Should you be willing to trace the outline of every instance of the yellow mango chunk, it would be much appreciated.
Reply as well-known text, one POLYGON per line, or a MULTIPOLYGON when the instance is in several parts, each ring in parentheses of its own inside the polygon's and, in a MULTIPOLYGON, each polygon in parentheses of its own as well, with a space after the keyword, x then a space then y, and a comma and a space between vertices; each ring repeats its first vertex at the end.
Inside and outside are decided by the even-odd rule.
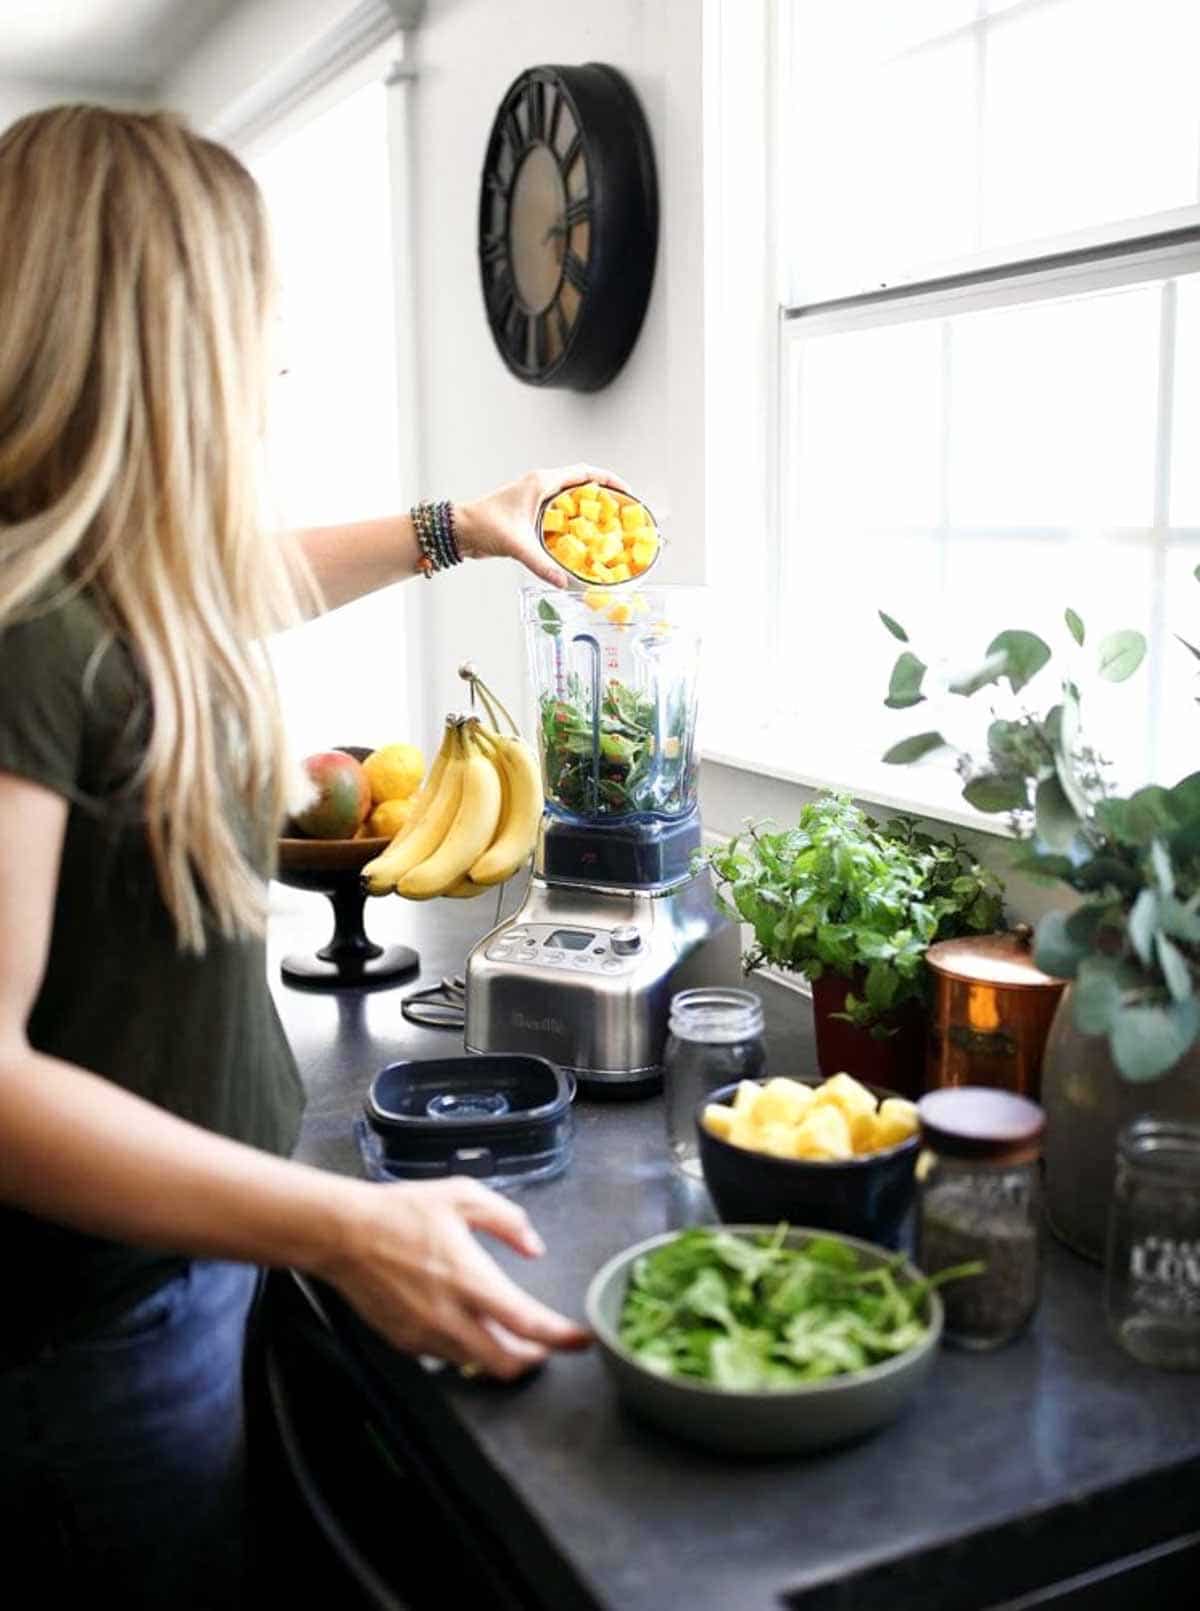
POLYGON ((703 1121, 706 1129, 712 1134, 722 1139, 728 1139, 733 1125, 735 1116, 733 1109, 722 1104, 709 1104, 704 1108, 703 1121))
MULTIPOLYGON (((607 619, 611 624, 619 626, 630 624, 633 618, 633 611, 627 603, 619 603, 612 606, 608 612, 607 619)), ((614 568, 614 580, 618 581, 624 579, 615 575, 616 568, 614 568)))
POLYGON ((901 1098, 887 1098, 881 1104, 878 1112, 876 1130, 876 1149, 894 1146, 907 1139, 919 1129, 919 1121, 916 1106, 911 1102, 901 1098))
POLYGON ((785 1159, 795 1158, 795 1139, 798 1132, 794 1126, 786 1123, 772 1123, 758 1128, 757 1150, 769 1156, 785 1159))
POLYGON ((608 488, 600 487, 597 497, 604 518, 615 518, 619 521, 619 510, 620 506, 617 499, 608 488))
POLYGON ((593 589, 588 589, 583 596, 583 602, 587 607, 596 612, 600 612, 608 609, 610 602, 608 593, 593 589))
POLYGON ((733 1111, 738 1114, 747 1114, 752 1113, 760 1097, 763 1087, 754 1081, 743 1080, 739 1083, 732 1105, 733 1111))
POLYGON ((561 509, 552 507, 544 511, 542 519, 542 528, 544 532, 555 533, 564 531, 567 517, 566 512, 561 509))
POLYGON ((631 530, 651 524, 649 515, 642 505, 632 500, 622 504, 620 511, 620 518, 622 526, 626 529, 631 530))
POLYGON ((759 1151, 759 1131, 754 1127, 751 1117, 744 1113, 736 1113, 728 1135, 725 1139, 731 1144, 752 1151, 759 1151))
POLYGON ((814 1102, 808 1114, 793 1132, 793 1157, 817 1161, 844 1160, 854 1156, 848 1122, 841 1109, 831 1104, 819 1106, 814 1102))
POLYGON ((569 491, 563 491, 552 500, 551 507, 560 511, 570 518, 575 516, 578 512, 575 496, 569 491))
POLYGON ((580 497, 577 501, 580 515, 598 524, 602 517, 602 507, 598 499, 593 499, 580 497))
MULTIPOLYGON (((621 583, 629 581, 633 575, 630 566, 622 560, 609 565, 610 576, 614 583, 621 583)), ((633 615, 631 610, 627 619, 633 615)))
POLYGON ((620 537, 614 534, 603 536, 598 534, 590 543, 591 555, 601 563, 610 564, 615 561, 621 561, 624 557, 624 550, 620 537))
POLYGON ((611 516, 602 516, 598 524, 598 529, 602 535, 616 534, 622 537, 623 531, 618 518, 611 516))
POLYGON ((827 1080, 816 1090, 815 1103, 822 1105, 832 1105, 841 1109, 848 1120, 856 1114, 867 1112, 874 1113, 877 1105, 874 1097, 862 1084, 846 1073, 838 1073, 827 1080))
POLYGON ((653 563, 657 553, 657 545, 641 541, 632 545, 628 551, 630 565, 635 574, 640 574, 650 567, 653 563))
POLYGON ((814 1098, 813 1089, 789 1078, 777 1077, 769 1080, 763 1089, 755 1109, 756 1120, 763 1124, 779 1123, 796 1125, 804 1118, 814 1098))
POLYGON ((569 533, 563 533, 546 546, 555 558, 568 570, 577 570, 588 559, 588 549, 584 543, 569 533))
POLYGON ((851 1139, 855 1155, 860 1156, 878 1150, 881 1144, 878 1139, 879 1117, 876 1112, 861 1112, 852 1116, 849 1120, 851 1139))
POLYGON ((568 528, 572 535, 591 546, 597 539, 599 534, 594 523, 583 516, 578 516, 568 521, 568 528))
POLYGON ((577 502, 584 499, 598 501, 601 490, 599 483, 592 481, 578 485, 572 490, 577 502))

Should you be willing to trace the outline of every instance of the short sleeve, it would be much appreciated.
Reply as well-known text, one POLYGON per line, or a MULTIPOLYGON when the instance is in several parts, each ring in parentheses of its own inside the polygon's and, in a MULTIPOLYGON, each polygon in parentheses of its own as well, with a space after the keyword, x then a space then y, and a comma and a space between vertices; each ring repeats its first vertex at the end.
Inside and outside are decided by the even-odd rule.
POLYGON ((74 801, 79 798, 85 743, 85 682, 90 651, 88 623, 71 600, 47 612, 0 627, 0 771, 19 775, 74 801))

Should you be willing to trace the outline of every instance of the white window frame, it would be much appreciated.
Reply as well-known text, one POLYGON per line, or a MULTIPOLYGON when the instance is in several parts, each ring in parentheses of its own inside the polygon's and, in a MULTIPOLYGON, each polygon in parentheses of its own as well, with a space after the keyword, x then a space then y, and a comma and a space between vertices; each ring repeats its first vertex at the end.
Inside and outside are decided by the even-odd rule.
MULTIPOLYGON (((1153 545, 1156 558, 1149 664, 1151 720, 1157 722, 1167 634, 1163 618, 1166 558, 1171 547, 1195 547, 1200 560, 1200 527, 1169 526, 1176 276, 1200 271, 1200 204, 1036 242, 1036 248, 981 254, 859 289, 797 300, 786 279, 794 256, 779 249, 780 217, 785 236, 795 222, 777 205, 779 156, 791 147, 785 136, 788 101, 783 27, 798 18, 791 0, 710 0, 706 126, 713 167, 706 175, 709 230, 705 244, 714 248, 708 335, 710 579, 719 581, 721 511, 747 510, 746 480, 721 467, 726 447, 748 415, 758 436, 753 466, 765 476, 762 494, 750 502, 749 516, 765 533, 765 647, 761 669, 769 688, 781 687, 790 670, 777 601, 785 599, 792 567, 799 563, 797 461, 787 446, 796 404, 792 382, 796 344, 811 338, 1063 298, 1149 280, 1165 280, 1159 335, 1154 512, 1151 526, 1118 530, 1119 539, 1153 545), (723 314, 758 293, 767 304, 766 336, 737 353, 723 330, 723 314), (755 362, 762 408, 747 407, 746 371, 755 362), (762 88, 762 66, 769 91, 761 120, 744 114, 762 88), (755 167, 751 146, 756 135, 765 141, 765 158, 755 167), (741 173, 738 185, 721 184, 721 171, 741 173)), ((789 723, 769 721, 764 727, 728 722, 705 740, 708 760, 811 788, 843 788, 887 808, 918 811, 968 828, 1006 835, 1007 826, 966 806, 953 773, 935 768, 895 768, 867 756, 847 776, 779 761, 794 737, 789 723)), ((986 49, 987 28, 979 20, 965 25, 986 49)), ((944 519, 937 533, 945 542, 950 528, 944 519)))

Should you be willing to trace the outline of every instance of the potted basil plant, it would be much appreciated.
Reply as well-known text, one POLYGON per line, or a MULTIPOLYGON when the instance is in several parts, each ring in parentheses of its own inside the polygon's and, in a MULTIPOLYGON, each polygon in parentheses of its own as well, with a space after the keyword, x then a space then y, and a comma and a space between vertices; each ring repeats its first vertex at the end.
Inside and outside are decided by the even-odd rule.
POLYGON ((880 612, 885 626, 903 644, 885 701, 892 709, 910 709, 939 698, 947 718, 956 699, 988 694, 990 723, 975 754, 947 741, 938 727, 906 737, 886 752, 885 761, 901 765, 943 754, 957 766, 964 798, 979 811, 1006 816, 1018 841, 1013 866, 1037 879, 1058 883, 1077 897, 1071 910, 1049 912, 1037 926, 1035 958, 1044 971, 1072 981, 1052 1026, 1044 1061, 1042 1095, 1047 1112, 1046 1181, 1050 1222, 1062 1239, 1092 1258, 1102 1257, 1117 1133, 1126 1121, 1147 1112, 1200 1118, 1200 1000, 1195 973, 1200 962, 1200 771, 1168 787, 1152 785, 1122 796, 1098 750, 1084 735, 1082 708, 1089 679, 1123 682, 1137 671, 1148 648, 1142 633, 1126 630, 1108 634, 1092 647, 1079 614, 1067 609, 1062 647, 1073 659, 1064 670, 1055 665, 1052 647, 1034 632, 1008 630, 991 641, 978 667, 936 679, 898 622, 880 612), (1053 681, 1049 696, 1032 706, 1025 688, 1043 669, 1053 681))
POLYGON ((926 1032, 926 949, 936 940, 996 930, 1002 919, 1002 890, 997 878, 977 864, 960 842, 937 840, 919 831, 911 818, 899 817, 882 826, 844 794, 827 794, 802 807, 796 826, 780 829, 769 823, 752 824, 728 843, 705 854, 724 911, 751 927, 754 942, 744 961, 747 971, 766 965, 803 975, 812 983, 819 1067, 825 1077, 841 1071, 913 1097, 922 1089, 926 1032))

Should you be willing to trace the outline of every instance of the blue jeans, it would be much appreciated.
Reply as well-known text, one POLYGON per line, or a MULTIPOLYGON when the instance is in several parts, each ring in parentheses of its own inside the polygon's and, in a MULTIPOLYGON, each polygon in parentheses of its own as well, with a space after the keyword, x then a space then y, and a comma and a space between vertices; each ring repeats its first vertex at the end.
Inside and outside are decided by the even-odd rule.
POLYGON ((123 1611, 226 1611, 240 1604, 244 1563, 244 1443, 242 1373, 245 1325, 259 1272, 250 1266, 197 1261, 94 1335, 49 1351, 33 1363, 0 1372, 0 1554, 8 1581, 35 1585, 38 1604, 94 1603, 120 1605, 123 1611))

